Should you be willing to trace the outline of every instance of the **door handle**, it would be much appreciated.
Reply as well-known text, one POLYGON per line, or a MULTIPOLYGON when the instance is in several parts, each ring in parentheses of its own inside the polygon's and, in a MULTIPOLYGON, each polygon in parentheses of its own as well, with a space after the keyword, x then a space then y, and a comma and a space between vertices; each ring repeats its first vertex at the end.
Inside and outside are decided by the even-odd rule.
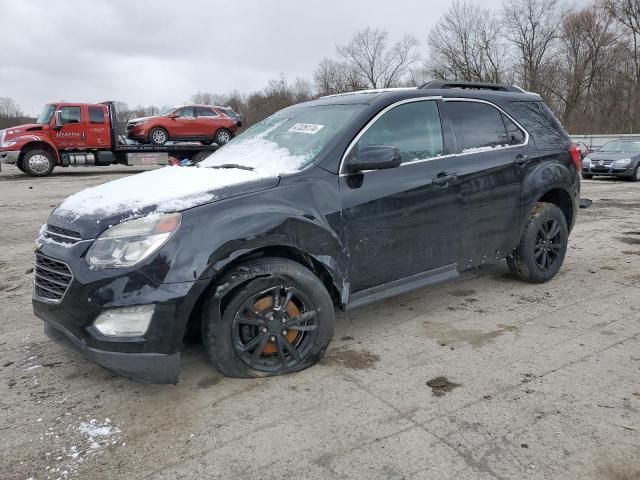
POLYGON ((457 173, 449 173, 444 171, 437 174, 433 179, 432 183, 436 186, 443 188, 447 187, 449 184, 457 179, 457 173))

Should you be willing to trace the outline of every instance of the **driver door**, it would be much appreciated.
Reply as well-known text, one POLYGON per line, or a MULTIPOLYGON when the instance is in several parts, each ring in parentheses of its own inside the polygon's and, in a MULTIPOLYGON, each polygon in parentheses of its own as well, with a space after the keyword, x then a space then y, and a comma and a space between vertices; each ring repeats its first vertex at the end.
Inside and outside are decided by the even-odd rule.
MULTIPOLYGON (((397 147, 401 151, 402 163, 396 168, 341 174, 339 179, 345 242, 349 251, 351 288, 351 294, 445 266, 454 266, 457 253, 461 248, 461 196, 455 178, 449 174, 451 157, 440 158, 446 151, 437 100, 417 99, 394 107, 379 116, 363 130, 352 152, 369 145, 388 145, 397 147)), ((344 163, 349 161, 349 152, 344 163)))
POLYGON ((197 137, 196 126, 196 122, 194 112, 194 108, 190 107, 184 107, 175 112, 178 116, 174 120, 174 125, 170 133, 170 137, 175 138, 177 137, 182 138, 197 137))
MULTIPOLYGON (((55 139, 57 147, 61 149, 82 149, 87 147, 87 131, 86 112, 83 119, 82 106, 63 106, 58 109, 61 114, 62 124, 60 128, 55 128, 55 139)), ((55 116, 52 121, 55 126, 55 116)))

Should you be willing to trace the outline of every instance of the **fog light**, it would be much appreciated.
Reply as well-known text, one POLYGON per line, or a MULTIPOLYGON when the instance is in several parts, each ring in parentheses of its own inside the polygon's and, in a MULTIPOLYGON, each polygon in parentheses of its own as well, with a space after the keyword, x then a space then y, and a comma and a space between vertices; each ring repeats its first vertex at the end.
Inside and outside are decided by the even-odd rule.
POLYGON ((93 326, 102 334, 106 336, 120 337, 127 336, 141 336, 145 334, 148 329, 156 305, 143 305, 141 306, 127 307, 105 310, 98 317, 93 323, 93 326))

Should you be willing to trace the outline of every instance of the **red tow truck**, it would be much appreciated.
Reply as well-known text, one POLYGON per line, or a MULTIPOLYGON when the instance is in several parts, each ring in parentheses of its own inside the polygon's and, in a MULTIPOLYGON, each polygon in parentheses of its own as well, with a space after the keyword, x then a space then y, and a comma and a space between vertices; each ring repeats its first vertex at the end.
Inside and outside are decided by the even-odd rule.
POLYGON ((207 156, 219 147, 215 145, 207 145, 183 143, 169 143, 162 145, 141 144, 130 140, 117 132, 115 102, 106 102, 94 104, 59 102, 46 105, 35 123, 16 126, 0 131, 0 164, 14 164, 23 172, 31 176, 42 177, 50 175, 55 167, 83 166, 87 165, 104 166, 113 164, 132 165, 144 165, 167 164, 170 156, 180 160, 187 159, 196 162, 207 156))

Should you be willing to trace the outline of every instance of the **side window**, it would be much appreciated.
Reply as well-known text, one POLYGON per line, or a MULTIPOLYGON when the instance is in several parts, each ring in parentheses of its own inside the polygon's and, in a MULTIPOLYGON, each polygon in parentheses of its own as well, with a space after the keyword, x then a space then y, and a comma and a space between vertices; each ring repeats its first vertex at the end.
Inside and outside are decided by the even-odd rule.
POLYGON ((443 154, 443 139, 439 113, 436 101, 418 101, 397 106, 380 117, 365 133, 358 142, 358 146, 383 145, 395 146, 400 150, 403 163, 439 156, 443 154))
POLYGON ((104 123, 104 110, 100 107, 89 107, 89 119, 90 123, 104 123))
POLYGON ((194 109, 191 107, 187 107, 181 109, 177 112, 180 117, 183 118, 194 118, 194 109))
POLYGON ((462 101, 450 101, 445 103, 445 107, 451 119, 453 128, 459 149, 462 153, 477 149, 490 148, 509 145, 509 140, 501 112, 497 109, 485 103, 462 101))
POLYGON ((62 117, 63 123, 64 125, 71 124, 79 124, 81 120, 81 107, 62 107, 60 109, 62 117))
POLYGON ((519 145, 525 143, 525 135, 523 131, 508 117, 502 113, 502 117, 507 133, 508 145, 519 145))
POLYGON ((197 116, 200 117, 213 117, 218 116, 212 109, 203 107, 198 107, 196 108, 197 116))

